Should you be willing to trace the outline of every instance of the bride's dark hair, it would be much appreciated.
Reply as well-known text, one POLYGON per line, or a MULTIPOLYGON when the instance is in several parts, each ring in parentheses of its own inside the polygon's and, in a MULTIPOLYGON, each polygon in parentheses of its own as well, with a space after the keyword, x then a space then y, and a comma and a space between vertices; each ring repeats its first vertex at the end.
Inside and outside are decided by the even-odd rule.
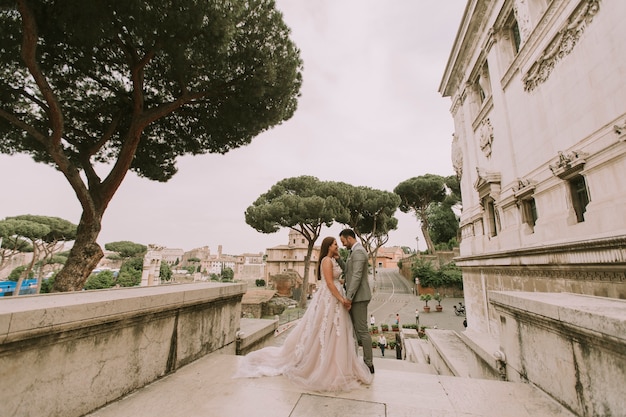
POLYGON ((323 259, 327 256, 329 252, 329 248, 332 243, 336 241, 334 237, 330 236, 323 239, 320 249, 319 257, 317 265, 317 279, 321 281, 321 263, 323 259))

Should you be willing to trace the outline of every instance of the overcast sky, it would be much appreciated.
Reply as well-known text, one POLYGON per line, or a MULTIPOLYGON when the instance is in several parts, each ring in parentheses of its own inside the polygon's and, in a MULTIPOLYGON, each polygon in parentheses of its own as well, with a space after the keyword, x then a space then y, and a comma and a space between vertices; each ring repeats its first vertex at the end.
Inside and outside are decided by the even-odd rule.
MULTIPOLYGON (((253 139, 252 144, 225 154, 179 158, 179 172, 166 184, 149 181, 129 173, 105 213, 98 243, 127 240, 147 245, 151 243, 187 250, 208 245, 214 254, 221 244, 225 253, 263 252, 266 248, 287 243, 288 229, 272 234, 261 234, 245 223, 244 211, 262 194, 281 179, 303 175, 390 191, 404 180, 429 173, 447 176, 453 174, 450 153, 453 128, 449 98, 442 98, 437 91, 467 0, 424 1, 408 0, 276 0, 304 61, 302 94, 296 113, 291 119, 253 139)), ((0 155, 0 218, 23 214, 58 216, 78 224, 81 211, 80 204, 62 175, 48 166, 34 163, 29 157, 0 155)), ((391 232, 388 245, 416 247, 416 235, 423 251, 425 244, 415 217, 398 211, 399 229, 391 232)), ((322 236, 337 235, 341 227, 337 225, 323 231, 322 236)))

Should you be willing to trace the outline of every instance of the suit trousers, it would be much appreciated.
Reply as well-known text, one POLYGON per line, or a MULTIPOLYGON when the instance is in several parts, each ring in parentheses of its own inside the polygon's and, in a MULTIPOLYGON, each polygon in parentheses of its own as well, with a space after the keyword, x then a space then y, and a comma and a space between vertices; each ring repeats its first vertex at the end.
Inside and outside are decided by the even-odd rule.
POLYGON ((364 361, 367 365, 373 365, 372 341, 367 322, 368 316, 367 311, 369 300, 363 301, 353 302, 351 306, 350 313, 354 328, 356 339, 362 344, 364 361))

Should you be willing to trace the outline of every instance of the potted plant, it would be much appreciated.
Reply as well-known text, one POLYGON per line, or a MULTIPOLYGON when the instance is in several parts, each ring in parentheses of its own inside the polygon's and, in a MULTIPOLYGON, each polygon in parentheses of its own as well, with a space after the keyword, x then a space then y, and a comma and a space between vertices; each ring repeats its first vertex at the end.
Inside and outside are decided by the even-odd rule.
POLYGON ((383 324, 381 325, 381 329, 383 332, 387 332, 389 329, 389 328, 388 324, 383 324))
POLYGON ((429 294, 422 294, 421 296, 420 294, 420 299, 425 302, 425 306, 423 308, 425 313, 426 312, 430 312, 430 308, 428 305, 428 300, 429 302, 432 298, 433 297, 429 294))
POLYGON ((418 331, 418 337, 421 338, 425 338, 426 336, 425 332, 426 328, 426 326, 421 326, 419 330, 418 331))
POLYGON ((438 303, 436 307, 436 311, 439 312, 443 311, 442 310, 441 301, 443 300, 444 296, 439 293, 436 293, 433 297, 438 303))
POLYGON ((371 326, 370 329, 370 333, 373 334, 377 334, 378 332, 378 326, 371 326))
POLYGON ((397 332, 399 331, 399 327, 398 324, 394 324, 396 323, 392 324, 392 331, 397 332))

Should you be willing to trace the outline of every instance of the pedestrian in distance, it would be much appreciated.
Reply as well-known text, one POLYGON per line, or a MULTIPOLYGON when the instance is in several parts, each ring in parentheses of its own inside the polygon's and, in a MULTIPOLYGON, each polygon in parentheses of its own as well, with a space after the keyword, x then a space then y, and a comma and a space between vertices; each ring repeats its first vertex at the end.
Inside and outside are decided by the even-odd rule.
POLYGON ((385 334, 381 334, 378 339, 378 345, 381 350, 381 354, 383 358, 384 356, 385 348, 386 348, 388 343, 386 337, 383 335, 385 334))
POLYGON ((396 359, 401 360, 402 358, 402 339, 400 334, 398 331, 395 336, 395 345, 396 355, 396 359))

